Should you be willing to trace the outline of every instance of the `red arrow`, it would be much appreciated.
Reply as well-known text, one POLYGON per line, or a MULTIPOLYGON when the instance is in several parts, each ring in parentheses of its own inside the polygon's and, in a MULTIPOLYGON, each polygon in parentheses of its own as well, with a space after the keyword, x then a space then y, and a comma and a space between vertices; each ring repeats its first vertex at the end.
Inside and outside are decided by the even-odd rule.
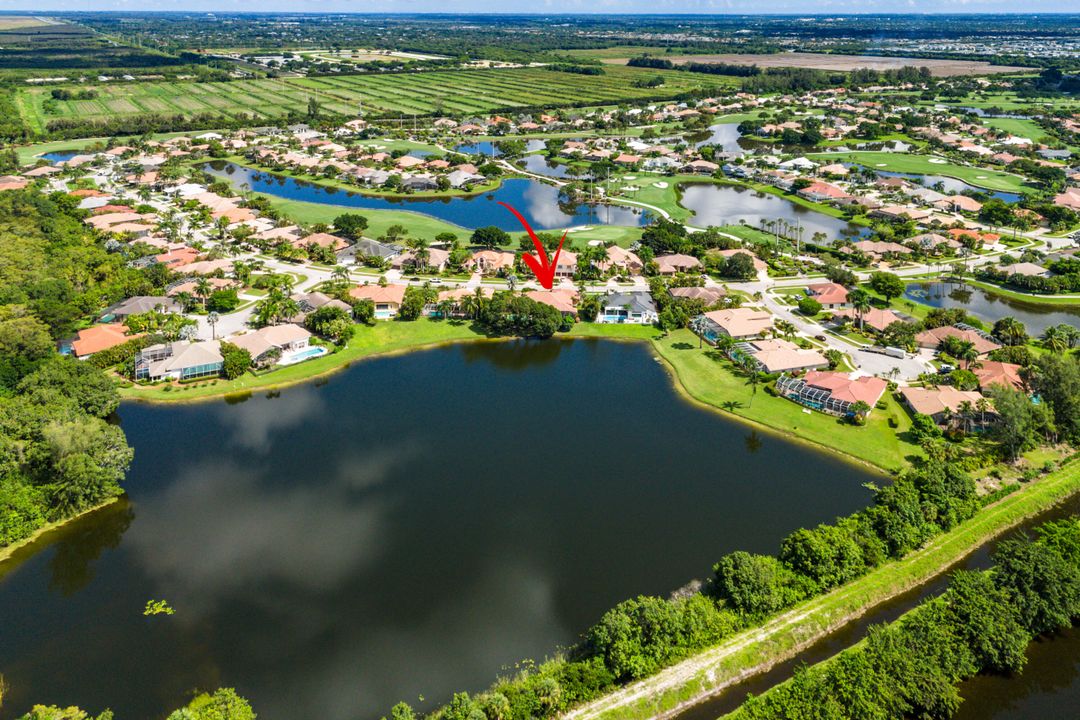
POLYGON ((498 200, 498 203, 508 209, 519 221, 524 227, 532 240, 537 253, 536 257, 530 254, 524 254, 522 260, 532 271, 544 289, 552 290, 556 268, 561 249, 566 237, 565 230, 553 258, 549 261, 546 251, 542 243, 526 220, 517 210, 507 203, 498 200))

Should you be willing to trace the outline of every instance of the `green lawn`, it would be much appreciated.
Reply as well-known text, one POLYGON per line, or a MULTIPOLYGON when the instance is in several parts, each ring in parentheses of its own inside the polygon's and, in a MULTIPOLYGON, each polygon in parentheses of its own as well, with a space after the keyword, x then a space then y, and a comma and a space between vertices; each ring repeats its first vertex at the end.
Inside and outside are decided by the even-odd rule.
POLYGON ((859 164, 872 169, 895 172, 949 176, 986 189, 1017 193, 1032 192, 1031 188, 1024 185, 1025 179, 1021 176, 987 168, 973 167, 947 162, 939 164, 930 162, 932 156, 914 155, 905 153, 862 151, 856 151, 845 153, 816 153, 807 156, 812 159, 826 162, 845 161, 859 164))
POLYGON ((836 417, 814 412, 807 414, 802 406, 782 398, 770 396, 759 386, 756 392, 746 379, 736 374, 730 362, 714 360, 708 347, 698 350, 698 339, 690 330, 673 331, 666 337, 653 343, 654 349, 670 365, 683 391, 692 399, 710 406, 720 408, 736 416, 765 426, 786 435, 836 451, 883 469, 895 469, 904 465, 906 456, 920 452, 917 447, 903 441, 897 436, 909 427, 909 416, 891 398, 887 398, 888 407, 884 410, 873 410, 866 426, 858 427, 842 422, 836 417), (897 419, 899 427, 894 430, 887 425, 890 414, 897 419))
MULTIPOLYGON (((711 359, 709 347, 698 349, 698 339, 687 329, 662 336, 654 327, 577 323, 571 332, 557 337, 596 337, 650 341, 655 352, 666 361, 677 379, 676 387, 691 399, 791 437, 812 443, 884 469, 895 469, 903 465, 905 456, 919 451, 896 436, 907 428, 908 416, 890 400, 888 409, 875 411, 865 427, 856 427, 820 413, 805 414, 802 407, 784 399, 768 396, 762 386, 755 392, 745 379, 735 374, 729 362, 711 359), (897 431, 888 427, 887 418, 891 415, 900 423, 897 431)), ((160 401, 183 401, 272 388, 306 380, 333 371, 363 358, 449 342, 486 339, 469 322, 421 319, 413 322, 381 321, 370 327, 360 327, 347 347, 335 353, 258 376, 247 374, 234 381, 218 380, 186 385, 166 391, 164 386, 148 387, 132 386, 121 389, 124 398, 160 401)))
POLYGON ((1035 142, 1048 135, 1045 130, 1032 120, 1021 118, 987 118, 982 121, 986 126, 1007 132, 1018 137, 1025 137, 1035 142))

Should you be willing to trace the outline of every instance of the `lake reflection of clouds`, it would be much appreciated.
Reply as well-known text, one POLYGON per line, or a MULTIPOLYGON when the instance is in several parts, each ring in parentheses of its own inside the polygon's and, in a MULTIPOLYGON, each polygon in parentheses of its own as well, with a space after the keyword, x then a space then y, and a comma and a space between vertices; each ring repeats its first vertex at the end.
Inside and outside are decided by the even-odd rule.
POLYGON ((298 388, 271 399, 251 401, 235 406, 223 405, 217 415, 218 421, 232 432, 231 441, 239 447, 264 453, 271 449, 271 438, 279 432, 293 428, 320 415, 325 407, 318 393, 309 388, 298 388), (273 402, 271 411, 267 411, 264 402, 273 402))

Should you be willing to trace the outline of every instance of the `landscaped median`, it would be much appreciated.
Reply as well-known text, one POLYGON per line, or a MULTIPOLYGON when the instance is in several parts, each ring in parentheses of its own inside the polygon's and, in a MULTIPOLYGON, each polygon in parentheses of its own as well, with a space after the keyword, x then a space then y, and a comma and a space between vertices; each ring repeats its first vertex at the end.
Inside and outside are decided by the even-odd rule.
POLYGON ((793 656, 810 645, 879 604, 931 580, 982 545, 1025 520, 1043 512, 1080 491, 1080 462, 1072 461, 1064 467, 980 510, 975 516, 902 559, 881 566, 858 579, 823 595, 798 605, 755 628, 734 635, 716 647, 708 649, 653 676, 620 689, 564 715, 565 720, 644 720, 685 708, 793 656))

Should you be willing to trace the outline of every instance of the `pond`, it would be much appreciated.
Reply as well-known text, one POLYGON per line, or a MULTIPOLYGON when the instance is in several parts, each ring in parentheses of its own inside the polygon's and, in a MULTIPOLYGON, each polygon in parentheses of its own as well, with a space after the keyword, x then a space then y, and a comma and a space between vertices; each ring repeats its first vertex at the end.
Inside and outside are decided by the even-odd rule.
POLYGON ((712 225, 737 225, 742 221, 753 227, 760 227, 762 221, 767 223, 782 219, 793 226, 797 224, 804 229, 802 241, 810 241, 815 233, 822 232, 827 235, 826 245, 842 237, 852 237, 867 234, 870 229, 807 208, 775 195, 736 185, 719 185, 707 183, 689 183, 680 186, 681 194, 680 204, 695 213, 689 223, 701 227, 712 225))
POLYGON ((709 127, 706 133, 696 133, 689 136, 696 149, 708 145, 717 145, 722 152, 733 153, 740 153, 771 144, 743 136, 739 129, 739 123, 719 123, 709 127))
POLYGON ((529 154, 516 163, 527 171, 532 173, 561 179, 583 177, 588 175, 587 171, 580 174, 573 172, 571 167, 567 164, 553 161, 541 154, 529 154))
POLYGON ((69 150, 67 151, 60 151, 43 153, 37 157, 39 157, 44 159, 55 165, 57 165, 70 159, 80 154, 81 151, 77 150, 69 150))
POLYGON ((954 283, 933 282, 908 284, 905 294, 905 298, 934 307, 961 307, 990 324, 1003 317, 1012 316, 1024 323, 1030 335, 1038 336, 1049 326, 1064 323, 1080 327, 1080 304, 1073 305, 1045 304, 1020 301, 973 286, 954 283))
POLYGON ((1001 191, 997 191, 977 186, 949 176, 886 171, 871 167, 880 177, 899 177, 908 179, 929 188, 940 187, 940 191, 947 194, 961 194, 965 192, 976 192, 1011 203, 1018 202, 1024 197, 1020 194, 1001 191))
POLYGON ((672 389, 668 375, 643 344, 581 340, 466 344, 369 361, 317 382, 239 400, 168 406, 124 404, 118 415, 136 454, 127 484, 131 501, 83 519, 32 550, 0 580, 0 666, 10 687, 0 717, 11 718, 37 702, 115 710, 118 718, 154 718, 183 703, 193 688, 233 687, 252 700, 261 720, 374 720, 403 698, 428 711, 457 689, 482 690, 507 666, 569 645, 610 606, 641 593, 664 594, 708 573, 712 563, 727 551, 776 552, 785 533, 855 511, 869 503, 868 474, 856 466, 752 429, 686 403, 672 389), (167 600, 177 614, 143 618, 142 609, 151 598, 167 600))
MULTIPOLYGON (((480 154, 488 157, 498 157, 502 154, 497 146, 497 142, 487 141, 478 141, 458 145, 453 148, 454 151, 470 155, 480 154)), ((545 141, 540 139, 530 139, 525 141, 525 152, 533 152, 544 149, 546 146, 545 141)), ((515 139, 511 137, 509 139, 515 139)))
POLYGON ((337 188, 328 187, 244 167, 230 162, 216 161, 203 166, 205 170, 214 176, 226 179, 238 186, 247 185, 253 191, 287 199, 357 208, 385 210, 407 210, 431 216, 468 229, 494 225, 508 231, 521 231, 521 224, 496 201, 507 202, 516 208, 535 229, 550 229, 581 225, 598 225, 642 226, 648 222, 648 213, 627 206, 564 202, 557 187, 532 178, 512 178, 504 180, 498 188, 490 192, 463 197, 411 197, 393 198, 368 195, 337 188))

